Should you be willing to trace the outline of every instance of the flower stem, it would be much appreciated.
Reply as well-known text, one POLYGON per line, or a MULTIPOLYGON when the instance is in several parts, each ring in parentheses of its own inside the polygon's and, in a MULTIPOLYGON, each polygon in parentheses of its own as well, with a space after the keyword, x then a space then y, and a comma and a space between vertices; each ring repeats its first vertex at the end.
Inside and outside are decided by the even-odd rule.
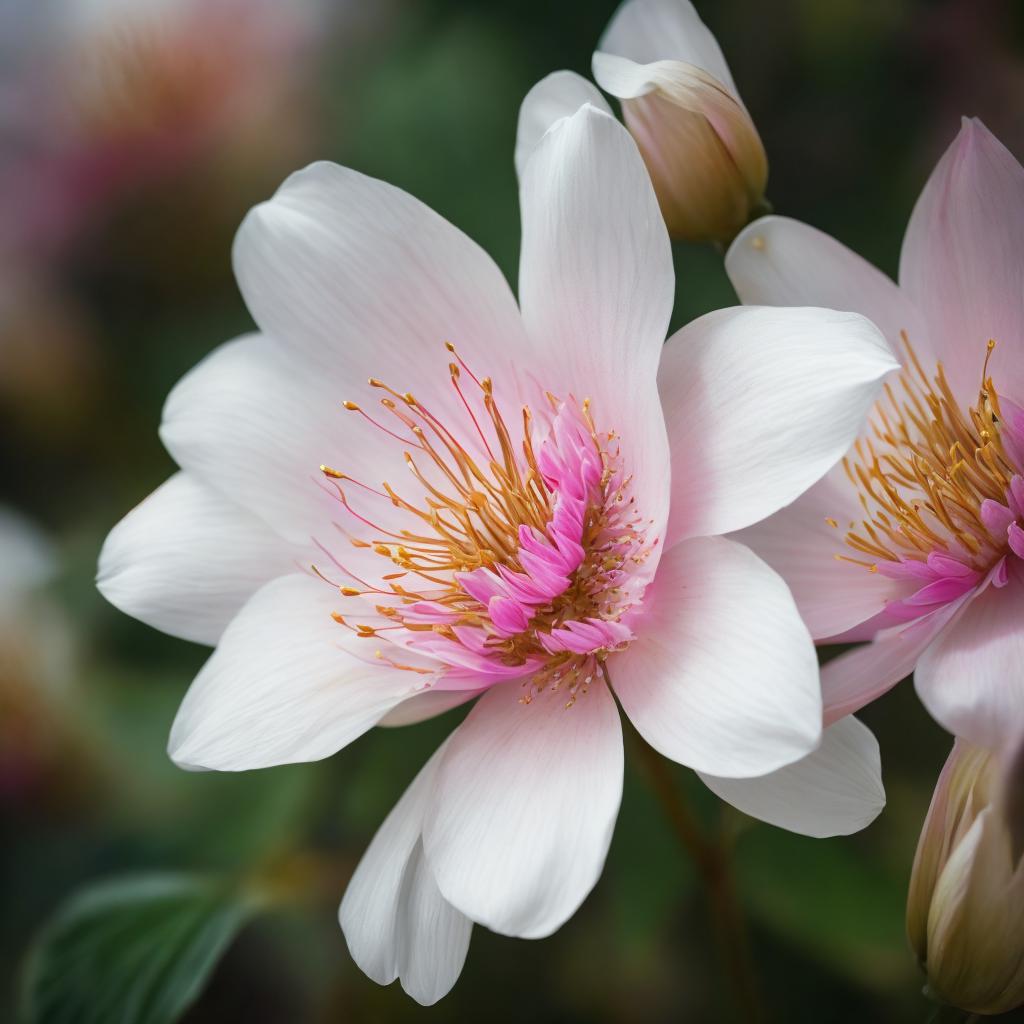
POLYGON ((760 1024, 765 1018, 750 952, 745 923, 739 901, 731 854, 731 843, 721 829, 712 839, 706 836, 674 781, 668 762, 631 728, 636 751, 643 762, 645 771, 666 816, 681 845, 694 863, 702 879, 709 912, 723 965, 732 985, 734 997, 745 1024, 760 1024))

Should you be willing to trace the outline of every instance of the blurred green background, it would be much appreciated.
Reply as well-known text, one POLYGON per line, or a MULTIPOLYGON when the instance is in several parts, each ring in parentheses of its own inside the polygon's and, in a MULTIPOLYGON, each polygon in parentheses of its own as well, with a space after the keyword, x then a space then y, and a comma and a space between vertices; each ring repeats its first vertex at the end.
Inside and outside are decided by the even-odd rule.
MULTIPOLYGON (((607 869, 581 911, 551 939, 526 943, 475 930, 466 968, 453 993, 430 1010, 365 978, 349 959, 335 914, 345 883, 376 827, 459 714, 400 730, 377 730, 326 762, 230 776, 179 771, 164 756, 166 735, 178 701, 208 652, 144 627, 107 606, 92 585, 97 555, 107 529, 175 469, 156 437, 161 405, 171 385, 212 347, 251 326, 229 269, 231 235, 248 206, 268 195, 288 171, 314 158, 334 159, 411 191, 480 242, 514 281, 520 232, 512 154, 518 105, 533 82, 557 67, 589 73, 589 56, 615 5, 613 0, 393 0, 305 4, 293 21, 282 3, 268 26, 258 25, 260 0, 235 4, 226 31, 209 27, 216 0, 197 11, 163 0, 157 29, 124 30, 128 14, 113 15, 114 33, 71 36, 64 3, 12 3, 0 16, 0 497, 50 540, 36 588, 5 582, 0 604, 0 804, 3 817, 0 1019, 10 1019, 27 947, 49 917, 85 884, 138 872, 195 872, 230 883, 257 877, 285 896, 283 909, 255 915, 230 947, 185 1018, 190 1024, 420 1020, 725 1021, 735 1014, 693 871, 679 853, 634 758, 607 869), (178 31, 178 15, 187 20, 171 45, 142 49, 148 31, 178 31)), ((1018 156, 1024 154, 1024 4, 990 0, 705 0, 697 6, 719 39, 770 155, 769 197, 777 210, 826 229, 894 275, 904 224, 930 168, 957 131, 960 115, 979 115, 1018 156)), ((904 898, 916 839, 948 742, 904 685, 864 712, 882 745, 889 805, 877 823, 853 838, 817 842, 748 822, 737 839, 737 868, 765 1005, 776 1022, 924 1022, 932 1013, 903 933, 904 898)), ((717 252, 678 244, 676 325, 735 300, 717 252)), ((719 812, 696 778, 679 768, 677 778, 709 821, 719 812)))

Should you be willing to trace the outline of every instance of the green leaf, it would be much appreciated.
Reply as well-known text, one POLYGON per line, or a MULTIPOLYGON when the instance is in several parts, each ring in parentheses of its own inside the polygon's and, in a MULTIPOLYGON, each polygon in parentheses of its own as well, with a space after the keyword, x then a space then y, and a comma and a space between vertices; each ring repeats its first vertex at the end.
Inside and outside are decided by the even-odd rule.
POLYGON ((217 881, 172 873, 117 878, 89 886, 69 899, 49 922, 28 954, 21 996, 20 1016, 24 1024, 172 1024, 196 998, 218 960, 256 906, 217 881))

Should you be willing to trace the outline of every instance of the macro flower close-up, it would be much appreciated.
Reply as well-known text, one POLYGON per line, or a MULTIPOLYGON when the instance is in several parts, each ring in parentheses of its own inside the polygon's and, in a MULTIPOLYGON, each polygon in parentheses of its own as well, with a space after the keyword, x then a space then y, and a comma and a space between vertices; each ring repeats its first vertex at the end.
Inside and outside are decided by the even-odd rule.
POLYGON ((586 105, 545 132, 523 167, 520 307, 492 262, 471 241, 405 193, 337 166, 318 164, 293 176, 244 222, 235 244, 235 272, 261 334, 230 342, 184 378, 168 399, 160 434, 182 469, 111 534, 100 560, 99 588, 118 606, 171 633, 218 644, 181 706, 171 734, 170 755, 183 766, 235 770, 327 757, 374 725, 409 723, 479 698, 385 828, 398 834, 357 873, 341 915, 353 954, 378 981, 400 976, 416 997, 431 1003, 455 980, 465 954, 470 922, 527 938, 546 936, 574 912, 599 876, 622 794, 622 736, 615 699, 652 747, 715 780, 744 808, 810 833, 855 830, 880 810, 880 786, 870 779, 848 822, 830 806, 831 792, 785 806, 788 776, 763 778, 809 756, 808 774, 847 758, 854 787, 875 749, 866 729, 821 746, 821 698, 812 642, 781 579, 741 545, 720 537, 783 506, 826 471, 851 442, 893 361, 875 327, 859 316, 814 309, 731 309, 697 320, 664 343, 674 288, 667 236, 635 143, 609 115, 586 105), (744 395, 728 419, 716 418, 721 387, 744 395))
POLYGON ((0 13, 0 795, 3 812, 0 1019, 29 1024, 447 1024, 973 1024, 1024 1024, 1024 127, 1024 21, 1006 0, 904 0, 900 4, 731 0, 380 0, 12 0, 0 13))

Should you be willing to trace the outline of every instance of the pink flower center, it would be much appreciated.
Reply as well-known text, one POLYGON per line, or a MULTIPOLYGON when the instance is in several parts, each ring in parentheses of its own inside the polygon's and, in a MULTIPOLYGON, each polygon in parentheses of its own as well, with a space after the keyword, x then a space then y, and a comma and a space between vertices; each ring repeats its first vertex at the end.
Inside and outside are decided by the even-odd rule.
POLYGON ((989 340, 977 404, 963 411, 953 395, 940 362, 931 378, 925 373, 904 332, 903 341, 909 356, 909 368, 901 375, 899 391, 887 384, 886 397, 877 404, 870 434, 856 443, 854 455, 843 460, 848 477, 858 489, 865 519, 850 523, 844 541, 858 556, 835 556, 891 577, 921 584, 910 597, 888 604, 886 613, 900 621, 916 618, 961 596, 989 577, 994 586, 1006 585, 1008 557, 1024 558, 1024 475, 1024 410, 998 395, 987 370, 996 343, 989 340))
POLYGON ((388 644, 373 653, 395 667, 431 676, 429 685, 444 689, 477 689, 505 679, 523 679, 525 703, 542 687, 565 687, 568 707, 586 690, 608 653, 624 648, 634 637, 630 621, 647 583, 637 571, 659 541, 646 539, 650 522, 640 518, 615 433, 597 430, 589 402, 546 394, 547 406, 539 417, 524 405, 515 433, 501 414, 490 378, 478 379, 457 355, 448 370, 463 416, 450 428, 410 392, 402 394, 373 378, 369 385, 386 392, 380 403, 395 428, 372 418, 352 401, 344 404, 370 421, 387 444, 399 443, 419 493, 405 496, 385 481, 377 490, 327 466, 321 467, 355 533, 343 525, 352 545, 379 555, 382 572, 368 582, 323 548, 353 585, 335 585, 351 605, 333 618, 362 638, 388 644), (403 523, 385 529, 351 503, 342 482, 354 482, 363 496, 398 510, 403 523), (463 389, 463 371, 473 384, 463 389))

